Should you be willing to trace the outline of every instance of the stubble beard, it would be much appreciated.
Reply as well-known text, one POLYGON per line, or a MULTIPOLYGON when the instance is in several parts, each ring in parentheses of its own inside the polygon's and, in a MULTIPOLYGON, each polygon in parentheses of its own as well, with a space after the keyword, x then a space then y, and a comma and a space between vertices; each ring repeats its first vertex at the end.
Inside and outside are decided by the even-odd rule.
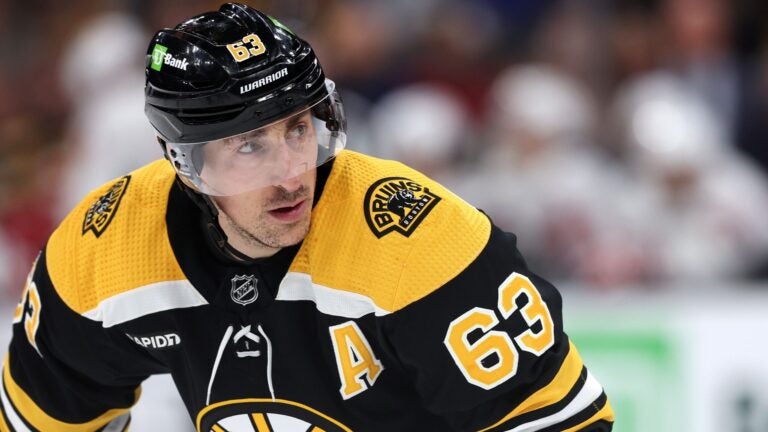
MULTIPOLYGON (((225 221, 236 234, 250 246, 258 248, 265 248, 278 249, 300 243, 308 233, 310 226, 310 218, 307 216, 291 224, 280 224, 276 222, 270 222, 270 217, 265 210, 247 227, 238 223, 228 214, 220 209, 225 221)), ((309 200, 311 197, 306 186, 302 186, 296 191, 289 193, 282 190, 265 202, 262 207, 273 208, 281 204, 292 202, 302 197, 309 200)))

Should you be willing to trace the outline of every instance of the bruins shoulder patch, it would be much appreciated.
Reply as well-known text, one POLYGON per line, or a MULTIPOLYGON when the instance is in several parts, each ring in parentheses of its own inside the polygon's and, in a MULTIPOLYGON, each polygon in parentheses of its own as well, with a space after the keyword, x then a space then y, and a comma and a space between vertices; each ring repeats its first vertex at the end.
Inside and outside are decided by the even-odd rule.
POLYGON ((104 195, 100 196, 95 203, 90 206, 85 215, 83 223, 82 234, 85 235, 88 231, 92 231, 97 238, 104 232, 114 217, 116 213, 121 200, 127 189, 130 179, 130 175, 118 179, 104 195))
POLYGON ((377 181, 370 186, 365 195, 364 202, 364 212, 367 224, 375 235, 380 238, 394 231, 408 238, 441 199, 427 188, 405 177, 387 177, 377 181))

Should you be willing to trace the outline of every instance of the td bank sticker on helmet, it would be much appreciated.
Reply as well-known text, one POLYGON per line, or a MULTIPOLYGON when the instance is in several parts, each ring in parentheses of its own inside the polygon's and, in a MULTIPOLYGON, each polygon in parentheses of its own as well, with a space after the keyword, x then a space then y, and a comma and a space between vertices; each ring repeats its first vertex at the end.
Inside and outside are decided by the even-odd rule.
POLYGON ((151 64, 150 66, 153 70, 160 71, 164 64, 179 69, 186 71, 188 64, 188 60, 185 58, 174 57, 171 53, 167 53, 168 48, 166 46, 159 44, 155 44, 153 50, 151 58, 151 64))

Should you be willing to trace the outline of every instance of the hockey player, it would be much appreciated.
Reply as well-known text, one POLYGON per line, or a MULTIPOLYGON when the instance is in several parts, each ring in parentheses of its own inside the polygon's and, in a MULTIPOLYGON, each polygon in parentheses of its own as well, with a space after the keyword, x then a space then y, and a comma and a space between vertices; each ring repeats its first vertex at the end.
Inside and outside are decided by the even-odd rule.
POLYGON ((401 164, 344 150, 346 124, 341 100, 323 72, 310 46, 273 18, 240 4, 230 4, 156 33, 147 52, 146 111, 167 159, 149 164, 94 191, 68 215, 39 256, 14 317, 13 341, 3 364, 0 429, 16 431, 126 431, 143 380, 153 374, 170 372, 198 431, 415 431, 430 430, 535 431, 609 431, 614 417, 601 386, 587 370, 562 328, 561 299, 554 287, 529 271, 515 247, 515 236, 496 229, 485 215, 425 176, 401 164))

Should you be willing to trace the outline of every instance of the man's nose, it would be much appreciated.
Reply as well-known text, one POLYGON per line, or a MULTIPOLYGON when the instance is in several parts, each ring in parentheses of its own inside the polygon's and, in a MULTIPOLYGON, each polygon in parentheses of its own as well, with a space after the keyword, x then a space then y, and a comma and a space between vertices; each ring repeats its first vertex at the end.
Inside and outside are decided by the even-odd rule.
POLYGON ((301 178, 297 175, 290 178, 285 178, 274 184, 274 186, 278 187, 285 190, 287 192, 293 192, 299 189, 302 185, 301 178))
POLYGON ((296 189, 301 183, 298 177, 309 169, 306 162, 301 154, 291 150, 286 142, 281 142, 275 150, 274 159, 274 171, 271 184, 283 187, 287 190, 296 189))

